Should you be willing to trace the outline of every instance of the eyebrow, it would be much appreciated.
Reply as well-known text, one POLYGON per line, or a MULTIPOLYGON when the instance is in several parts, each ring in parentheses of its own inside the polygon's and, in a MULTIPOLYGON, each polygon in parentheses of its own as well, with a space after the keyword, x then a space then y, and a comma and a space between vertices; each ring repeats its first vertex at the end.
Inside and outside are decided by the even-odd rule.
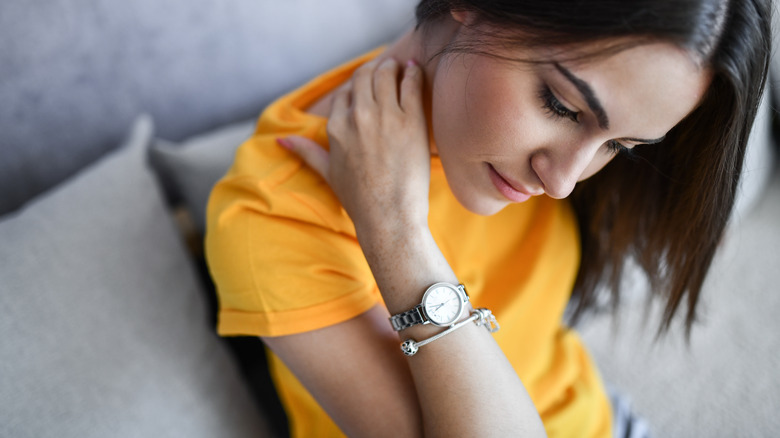
POLYGON ((604 130, 609 129, 609 120, 605 111, 589 84, 576 76, 569 70, 555 62, 554 65, 558 71, 564 75, 578 90, 584 97, 588 106, 595 114, 597 118, 599 127, 604 130))
MULTIPOLYGON (((588 106, 595 114, 597 118, 599 127, 604 130, 609 129, 609 119, 601 103, 588 83, 574 75, 572 72, 555 61, 554 65, 558 71, 562 74, 575 86, 585 99, 588 106)), ((664 136, 654 139, 627 138, 623 139, 625 140, 641 144, 656 144, 662 142, 666 136, 664 136)))

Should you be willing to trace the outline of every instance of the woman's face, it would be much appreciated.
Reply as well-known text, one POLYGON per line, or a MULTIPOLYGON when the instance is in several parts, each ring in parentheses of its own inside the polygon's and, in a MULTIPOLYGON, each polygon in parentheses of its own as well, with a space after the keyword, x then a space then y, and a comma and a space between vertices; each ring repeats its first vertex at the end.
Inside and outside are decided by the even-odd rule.
POLYGON ((452 54, 442 56, 432 71, 431 122, 435 144, 451 189, 461 204, 472 212, 487 215, 494 214, 512 202, 523 202, 531 196, 545 194, 554 198, 563 198, 569 195, 577 182, 586 179, 601 169, 623 148, 630 149, 638 144, 659 142, 669 130, 694 109, 709 86, 710 74, 696 65, 685 52, 670 44, 657 43, 630 48, 613 55, 579 62, 559 61, 540 50, 504 53, 512 58, 550 60, 539 64, 503 61, 493 57, 475 54, 452 54))

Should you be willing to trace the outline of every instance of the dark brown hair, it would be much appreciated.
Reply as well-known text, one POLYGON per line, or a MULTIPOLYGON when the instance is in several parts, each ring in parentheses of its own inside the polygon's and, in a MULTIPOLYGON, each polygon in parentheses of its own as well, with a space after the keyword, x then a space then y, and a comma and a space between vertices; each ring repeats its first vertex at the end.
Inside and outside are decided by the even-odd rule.
MULTIPOLYGON (((733 209, 748 137, 766 79, 770 49, 771 8, 769 0, 616 0, 584 1, 545 0, 422 0, 416 7, 418 26, 427 26, 455 10, 476 11, 478 23, 487 23, 495 32, 468 46, 448 47, 442 52, 475 51, 489 54, 483 44, 515 44, 523 46, 568 46, 593 42, 628 40, 634 45, 650 41, 670 42, 686 50, 713 73, 713 80, 700 105, 671 131, 661 144, 635 147, 631 154, 621 154, 597 174, 577 185, 571 197, 579 222, 582 245, 582 260, 573 295, 576 305, 570 323, 576 323, 587 309, 595 306, 598 292, 602 287, 610 287, 613 309, 617 309, 620 295, 620 281, 628 260, 634 260, 647 274, 653 295, 662 297, 666 303, 658 334, 667 332, 682 302, 686 302, 685 327, 688 335, 696 318, 696 309, 702 285, 733 209)), ((630 46, 611 45, 608 51, 621 50, 630 46)))

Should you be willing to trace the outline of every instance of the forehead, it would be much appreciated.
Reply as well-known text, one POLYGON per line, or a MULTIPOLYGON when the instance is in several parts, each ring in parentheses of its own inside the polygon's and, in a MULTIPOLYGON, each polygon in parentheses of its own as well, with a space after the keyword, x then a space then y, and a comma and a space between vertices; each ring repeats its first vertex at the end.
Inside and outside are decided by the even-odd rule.
POLYGON ((631 137, 652 138, 661 137, 695 108, 701 100, 711 80, 710 72, 700 67, 688 53, 672 44, 664 43, 653 43, 632 47, 613 54, 575 62, 560 62, 590 86, 602 105, 610 120, 610 131, 614 131, 615 137, 631 137))

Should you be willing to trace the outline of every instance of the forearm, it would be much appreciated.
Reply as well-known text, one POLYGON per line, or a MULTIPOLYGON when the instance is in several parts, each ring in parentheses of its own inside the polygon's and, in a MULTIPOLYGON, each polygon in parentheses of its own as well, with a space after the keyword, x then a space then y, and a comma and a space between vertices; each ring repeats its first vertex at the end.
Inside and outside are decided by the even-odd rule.
MULTIPOLYGON (((544 430, 535 408, 518 376, 488 331, 473 324, 467 325, 421 348, 418 353, 408 359, 421 408, 426 436, 486 435, 491 436, 544 436, 544 430)), ((394 314, 408 310, 420 302, 423 291, 433 283, 444 281, 458 284, 457 278, 439 249, 427 227, 413 224, 389 225, 382 229, 358 230, 358 237, 389 311, 394 314)), ((400 332, 401 338, 420 341, 442 331, 439 327, 418 325, 400 332)))
MULTIPOLYGON (((423 291, 433 283, 445 281, 456 284, 458 280, 433 239, 427 225, 430 176, 430 145, 422 100, 423 72, 414 62, 408 63, 399 82, 399 65, 390 56, 382 62, 372 61, 362 66, 353 75, 351 85, 335 93, 328 128, 330 149, 326 151, 305 138, 291 137, 279 142, 283 146, 294 151, 325 178, 355 225, 357 236, 389 311, 394 314, 408 310, 420 303, 423 291)), ((473 324, 467 325, 425 346, 414 356, 407 359, 413 382, 396 379, 391 386, 413 384, 417 398, 410 404, 419 405, 426 434, 433 436, 544 436, 544 429, 524 386, 489 333, 473 324)), ((349 412, 354 408, 358 416, 372 410, 372 418, 378 414, 361 401, 363 395, 376 393, 361 384, 373 381, 366 375, 353 386, 362 394, 337 400, 329 395, 337 373, 327 371, 320 376, 310 368, 310 359, 320 355, 308 355, 290 347, 287 357, 300 366, 298 374, 311 376, 307 386, 322 389, 316 394, 346 426, 365 423, 353 419, 349 412)), ((440 327, 416 326, 402 331, 401 338, 420 341, 440 332, 440 327)), ((373 359, 365 350, 379 350, 379 336, 372 336, 351 357, 373 359)), ((365 367, 380 371, 390 365, 373 360, 365 367)), ((323 347, 316 343, 323 336, 314 336, 313 340, 302 344, 320 351, 323 347)), ((400 416, 397 421, 418 425, 418 419, 400 416)), ((392 330, 386 319, 382 321, 384 330, 392 330)), ((343 324, 340 329, 347 330, 353 325, 343 324)), ((377 328, 370 328, 373 334, 381 333, 377 328)), ((388 372, 388 378, 399 377, 388 372)))

